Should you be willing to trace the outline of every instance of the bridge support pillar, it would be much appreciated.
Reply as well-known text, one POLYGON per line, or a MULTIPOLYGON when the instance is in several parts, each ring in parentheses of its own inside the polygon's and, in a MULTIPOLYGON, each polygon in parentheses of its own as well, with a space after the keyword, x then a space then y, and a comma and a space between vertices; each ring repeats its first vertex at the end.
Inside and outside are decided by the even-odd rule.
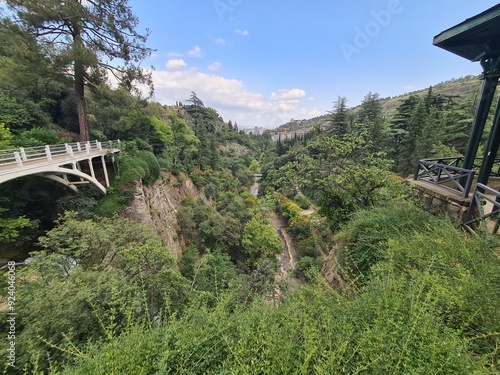
POLYGON ((95 178, 95 174, 93 166, 92 159, 88 159, 88 162, 90 171, 92 178, 95 178))
POLYGON ((105 157, 104 155, 101 156, 102 166, 104 173, 106 185, 106 187, 110 187, 109 176, 108 178, 107 168, 106 164, 105 157))

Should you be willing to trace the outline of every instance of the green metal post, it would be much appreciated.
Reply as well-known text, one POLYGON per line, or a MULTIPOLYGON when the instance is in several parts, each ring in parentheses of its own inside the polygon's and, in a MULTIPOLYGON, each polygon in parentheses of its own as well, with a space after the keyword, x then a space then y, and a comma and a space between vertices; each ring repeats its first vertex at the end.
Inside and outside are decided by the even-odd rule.
POLYGON ((478 178, 478 183, 483 183, 481 184, 487 185, 490 174, 496 158, 500 143, 500 100, 496 109, 495 116, 493 124, 487 144, 487 148, 486 148, 478 178))
POLYGON ((479 145, 491 106, 499 79, 499 76, 486 76, 483 81, 480 98, 477 109, 468 145, 466 151, 462 168, 471 170, 473 167, 479 145))

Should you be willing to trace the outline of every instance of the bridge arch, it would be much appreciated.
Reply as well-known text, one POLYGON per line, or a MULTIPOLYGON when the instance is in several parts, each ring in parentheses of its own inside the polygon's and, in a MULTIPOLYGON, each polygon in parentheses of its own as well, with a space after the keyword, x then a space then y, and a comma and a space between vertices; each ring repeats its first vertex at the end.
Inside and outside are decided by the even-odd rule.
POLYGON ((104 194, 106 193, 106 188, 110 186, 106 165, 105 155, 113 154, 120 152, 120 141, 110 141, 105 148, 98 140, 93 142, 69 144, 50 146, 27 148, 22 148, 14 150, 7 150, 0 152, 0 184, 21 177, 35 175, 51 179, 57 182, 61 183, 75 191, 78 191, 77 184, 89 183, 95 186, 104 194), (96 178, 93 163, 96 158, 101 158, 105 182, 105 186, 96 178), (83 172, 81 162, 88 162, 88 167, 89 173, 83 172), (70 181, 67 176, 76 176, 80 181, 70 181))

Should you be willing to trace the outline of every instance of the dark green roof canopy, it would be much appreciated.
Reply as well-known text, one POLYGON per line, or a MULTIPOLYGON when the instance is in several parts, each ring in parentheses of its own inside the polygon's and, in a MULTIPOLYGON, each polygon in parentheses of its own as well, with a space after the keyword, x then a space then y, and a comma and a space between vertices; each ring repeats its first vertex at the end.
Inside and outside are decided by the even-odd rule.
POLYGON ((500 4, 499 4, 445 31, 434 37, 433 44, 448 51, 472 61, 479 61, 484 58, 500 56, 500 4))

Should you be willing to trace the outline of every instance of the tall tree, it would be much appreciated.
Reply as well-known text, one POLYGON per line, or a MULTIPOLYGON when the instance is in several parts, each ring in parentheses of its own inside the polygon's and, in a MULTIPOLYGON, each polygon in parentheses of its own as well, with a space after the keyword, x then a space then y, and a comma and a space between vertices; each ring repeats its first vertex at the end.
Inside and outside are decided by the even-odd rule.
POLYGON ((389 155, 395 162, 395 170, 400 173, 407 174, 408 172, 408 168, 406 162, 404 161, 405 155, 414 151, 415 142, 412 138, 419 135, 414 133, 411 137, 407 135, 411 132, 415 132, 415 129, 411 129, 411 121, 413 113, 418 105, 422 102, 422 98, 416 95, 412 95, 401 102, 393 119, 391 125, 391 138, 392 136, 391 148, 389 151, 389 155))
POLYGON ((349 123, 347 102, 347 98, 339 96, 336 102, 334 102, 334 107, 332 111, 327 111, 330 115, 329 121, 330 123, 330 129, 328 129, 328 134, 332 134, 341 137, 348 133, 349 129, 349 123))
POLYGON ((151 50, 145 46, 149 30, 144 36, 137 31, 138 19, 133 13, 127 0, 18 0, 5 0, 15 15, 15 19, 20 26, 34 36, 41 44, 50 46, 56 60, 63 66, 67 66, 66 72, 73 78, 81 141, 89 140, 90 132, 85 99, 85 84, 95 85, 102 79, 105 72, 109 72, 129 91, 134 90, 134 82, 142 82, 151 85, 151 76, 139 68, 139 63, 150 54, 151 50))
POLYGON ((388 133, 385 127, 385 121, 382 110, 382 106, 380 102, 379 94, 369 92, 365 97, 362 103, 360 112, 359 113, 359 132, 366 135, 373 145, 374 149, 378 151, 386 149, 388 137, 388 133))

